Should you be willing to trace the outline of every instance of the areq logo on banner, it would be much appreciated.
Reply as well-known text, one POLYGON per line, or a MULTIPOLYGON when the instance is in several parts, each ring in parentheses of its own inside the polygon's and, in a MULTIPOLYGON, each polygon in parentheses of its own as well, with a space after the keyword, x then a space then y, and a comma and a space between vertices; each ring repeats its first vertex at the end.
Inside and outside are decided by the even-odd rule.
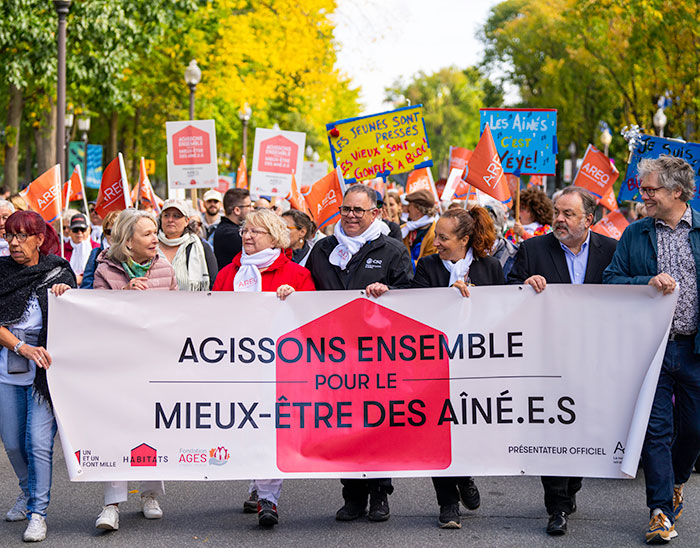
POLYGON ((283 472, 339 472, 384 470, 443 469, 451 465, 451 436, 449 422, 438 426, 439 413, 445 400, 449 398, 449 359, 439 348, 441 338, 446 338, 442 332, 377 304, 367 298, 359 298, 280 337, 277 342, 277 465, 283 472))

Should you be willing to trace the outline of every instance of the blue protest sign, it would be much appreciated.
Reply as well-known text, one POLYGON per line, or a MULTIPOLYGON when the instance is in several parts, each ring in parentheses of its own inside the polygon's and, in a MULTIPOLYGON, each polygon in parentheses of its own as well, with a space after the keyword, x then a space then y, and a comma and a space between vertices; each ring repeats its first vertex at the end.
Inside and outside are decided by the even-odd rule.
POLYGON ((85 181, 86 187, 94 189, 99 189, 100 187, 103 169, 102 165, 103 149, 102 145, 87 144, 87 151, 86 174, 85 181))
POLYGON ((700 210, 700 144, 696 143, 683 142, 647 135, 642 135, 638 145, 634 149, 618 194, 618 202, 625 200, 642 201, 638 191, 637 166, 642 158, 654 159, 662 155, 669 155, 687 160, 695 172, 696 193, 690 203, 693 209, 700 210))
POLYGON ((496 147, 500 156, 504 172, 522 175, 555 175, 557 144, 556 134, 557 128, 557 109, 507 109, 480 109, 480 132, 484 131, 486 124, 490 127, 496 147))

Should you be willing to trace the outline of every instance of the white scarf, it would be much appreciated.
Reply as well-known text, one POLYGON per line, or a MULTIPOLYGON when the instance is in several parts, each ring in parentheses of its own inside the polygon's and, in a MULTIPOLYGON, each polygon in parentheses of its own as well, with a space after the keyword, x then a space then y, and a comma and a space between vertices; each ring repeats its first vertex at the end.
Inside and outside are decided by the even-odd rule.
POLYGON ((241 255, 241 266, 234 278, 233 289, 235 291, 258 292, 262 291, 262 279, 260 269, 268 267, 274 263, 280 255, 280 249, 274 248, 268 248, 248 256, 244 249, 241 255))
POLYGON ((76 275, 81 275, 83 274, 92 249, 92 245, 90 239, 87 239, 77 244, 70 239, 70 244, 72 248, 72 253, 70 261, 70 266, 76 275))
POLYGON ((467 252, 465 257, 454 263, 450 261, 442 260, 442 262, 445 267, 450 273, 450 279, 448 285, 450 287, 457 281, 465 281, 468 276, 471 265, 473 261, 473 249, 470 247, 467 252))
POLYGON ((203 245, 199 237, 192 233, 185 233, 181 237, 172 239, 167 238, 163 232, 159 231, 158 238, 161 243, 170 247, 179 246, 173 259, 172 266, 175 272, 178 289, 182 291, 209 291, 210 287, 210 279, 205 256, 203 245), (189 262, 187 258, 187 249, 191 244, 194 244, 190 253, 189 262))
POLYGON ((533 235, 536 230, 542 226, 544 226, 537 222, 533 222, 522 226, 524 227, 523 228, 528 234, 533 235))
POLYGON ((419 219, 415 221, 408 220, 406 224, 401 227, 401 232, 402 238, 406 238, 411 231, 419 229, 429 225, 438 220, 437 216, 433 217, 429 217, 425 215, 419 219))
POLYGON ((343 271, 351 259, 367 242, 375 240, 382 234, 388 235, 389 231, 389 227, 378 217, 362 234, 354 237, 347 236, 344 231, 340 222, 335 225, 334 231, 334 235, 339 242, 329 256, 329 262, 334 265, 340 267, 343 271))

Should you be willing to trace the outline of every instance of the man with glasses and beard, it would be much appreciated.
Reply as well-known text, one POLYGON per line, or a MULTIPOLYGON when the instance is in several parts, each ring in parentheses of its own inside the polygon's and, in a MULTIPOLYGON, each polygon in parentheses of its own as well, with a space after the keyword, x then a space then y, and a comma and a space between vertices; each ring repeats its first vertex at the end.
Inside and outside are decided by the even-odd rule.
MULTIPOLYGON (((593 223, 596 204, 595 198, 585 189, 571 186, 564 189, 554 203, 553 232, 523 241, 518 250, 513 267, 508 276, 508 284, 528 284, 538 293, 542 292, 548 283, 602 284, 604 270, 611 262, 617 243, 614 239, 593 232, 589 229, 593 223)), ((583 478, 555 477, 542 477, 545 506, 550 518, 545 532, 550 535, 564 535, 567 531, 568 516, 576 510, 576 494, 581 488, 583 478)))
MULTIPOLYGON (((413 272, 412 262, 405 246, 400 242, 388 236, 389 228, 382 221, 375 190, 363 184, 355 184, 346 191, 340 211, 340 222, 335 225, 334 234, 319 241, 311 251, 306 267, 310 271, 317 290, 365 290, 369 296, 377 297, 385 290, 384 286, 394 289, 409 288, 413 272)), ((335 514, 338 521, 352 521, 367 513, 367 504, 369 496, 369 520, 374 521, 384 521, 389 519, 388 495, 394 492, 390 477, 367 479, 342 479, 344 506, 335 514)))
POLYGON ((641 454, 645 476, 647 505, 651 515, 646 537, 646 543, 665 543, 678 535, 675 526, 683 511, 683 484, 688 481, 700 451, 700 350, 698 290, 700 269, 700 213, 687 204, 696 194, 696 172, 684 159, 663 155, 655 159, 642 159, 637 166, 638 188, 649 216, 632 224, 624 231, 612 262, 604 274, 605 283, 650 285, 665 295, 671 294, 678 285, 679 293, 641 454))

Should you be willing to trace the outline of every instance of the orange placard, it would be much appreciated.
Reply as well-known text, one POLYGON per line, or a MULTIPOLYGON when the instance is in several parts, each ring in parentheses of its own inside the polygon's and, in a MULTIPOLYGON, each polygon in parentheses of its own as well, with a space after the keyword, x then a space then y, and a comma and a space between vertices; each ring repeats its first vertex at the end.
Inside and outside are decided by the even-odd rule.
POLYGON ((30 208, 32 210, 40 214, 45 221, 49 223, 53 222, 61 213, 61 179, 60 164, 53 167, 44 173, 27 186, 20 194, 30 208))
POLYGON ((622 213, 618 209, 610 213, 590 228, 595 232, 619 240, 622 234, 629 223, 622 213))
POLYGON ((604 153, 589 145, 583 158, 581 166, 574 180, 573 185, 584 188, 590 192, 600 200, 612 187, 619 176, 619 172, 604 153))
POLYGON ((406 195, 410 194, 419 190, 429 190, 435 198, 436 203, 439 203, 439 198, 430 169, 426 167, 415 170, 409 173, 406 184, 406 195))
POLYGON ((311 214, 318 228, 321 229, 328 224, 337 222, 339 218, 339 208, 342 202, 345 191, 345 184, 339 167, 328 174, 312 185, 311 189, 305 198, 311 214))
POLYGON ((486 124, 485 129, 468 163, 463 179, 469 184, 505 204, 509 204, 512 199, 498 153, 488 124, 486 124))

